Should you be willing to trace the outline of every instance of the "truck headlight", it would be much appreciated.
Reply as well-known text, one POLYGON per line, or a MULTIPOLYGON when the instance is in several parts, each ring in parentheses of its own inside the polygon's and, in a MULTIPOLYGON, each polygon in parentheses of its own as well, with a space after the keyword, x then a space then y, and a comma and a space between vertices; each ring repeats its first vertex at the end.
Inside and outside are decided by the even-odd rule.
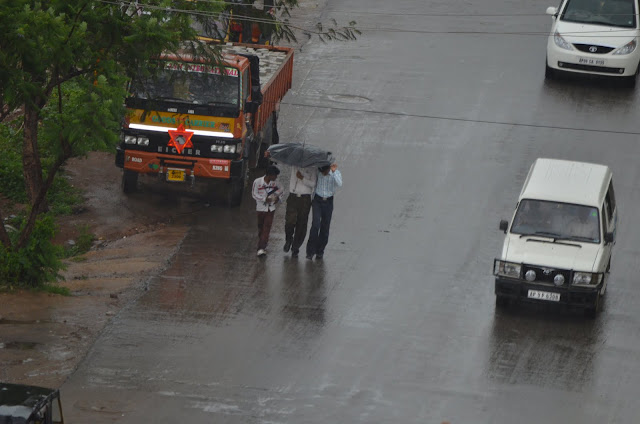
POLYGON ((236 151, 236 146, 234 145, 224 145, 223 152, 226 153, 235 153, 236 151))
POLYGON ((211 152, 222 152, 223 150, 223 146, 219 145, 211 145, 211 152))
POLYGON ((504 261, 496 260, 494 264, 494 275, 497 275, 512 278, 520 278, 521 270, 521 264, 509 262, 504 261))
POLYGON ((558 32, 555 32, 553 37, 555 44, 559 47, 563 49, 570 50, 574 50, 571 44, 564 39, 558 32))
POLYGON ((598 285, 602 279, 602 274, 598 273, 579 272, 575 272, 573 278, 573 285, 592 286, 598 285))
POLYGON ((625 45, 619 48, 612 53, 614 55, 626 55, 631 53, 636 49, 637 43, 635 39, 625 45))
POLYGON ((149 138, 147 137, 138 137, 137 140, 137 144, 141 146, 148 146, 149 144, 149 138))
POLYGON ((137 137, 135 136, 129 135, 125 135, 124 140, 126 144, 136 144, 137 142, 137 137))

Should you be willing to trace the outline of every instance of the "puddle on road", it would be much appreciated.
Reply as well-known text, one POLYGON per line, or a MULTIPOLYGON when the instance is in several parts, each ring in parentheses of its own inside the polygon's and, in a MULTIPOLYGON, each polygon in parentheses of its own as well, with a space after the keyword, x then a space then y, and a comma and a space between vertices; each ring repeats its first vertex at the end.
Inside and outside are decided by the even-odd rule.
POLYGON ((4 343, 0 343, 0 348, 18 350, 34 350, 41 343, 33 342, 6 342, 4 343))

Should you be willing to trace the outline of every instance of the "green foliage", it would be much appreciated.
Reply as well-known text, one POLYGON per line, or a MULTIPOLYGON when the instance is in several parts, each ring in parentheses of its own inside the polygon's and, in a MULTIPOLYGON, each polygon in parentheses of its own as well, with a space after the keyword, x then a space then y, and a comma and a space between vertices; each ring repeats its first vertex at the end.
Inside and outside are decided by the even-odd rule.
POLYGON ((44 284, 39 290, 49 293, 56 294, 64 296, 69 296, 71 295, 71 291, 66 287, 62 287, 55 284, 44 284))
POLYGON ((21 154, 21 132, 16 130, 15 125, 6 125, 0 124, 0 151, 2 151, 2 155, 0 155, 0 192, 13 201, 19 203, 23 203, 27 200, 24 183, 21 154))
MULTIPOLYGON (((46 283, 55 282, 60 277, 58 271, 65 268, 61 260, 62 248, 53 244, 52 240, 55 235, 55 223, 52 215, 43 215, 36 223, 32 236, 25 247, 16 251, 10 250, 0 245, 0 281, 5 285, 24 288, 40 287, 46 283)), ((10 237, 17 237, 18 233, 11 232, 10 237)))
POLYGON ((90 250, 96 238, 95 235, 90 232, 88 225, 84 225, 80 227, 80 234, 75 241, 75 245, 66 248, 65 253, 65 257, 73 257, 84 254, 90 250))

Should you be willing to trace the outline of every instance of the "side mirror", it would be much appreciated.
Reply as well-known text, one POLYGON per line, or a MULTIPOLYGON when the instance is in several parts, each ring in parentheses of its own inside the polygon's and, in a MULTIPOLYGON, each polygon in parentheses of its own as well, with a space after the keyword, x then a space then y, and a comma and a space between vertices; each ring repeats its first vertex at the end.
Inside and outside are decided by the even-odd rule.
POLYGON ((245 104, 245 109, 244 107, 245 113, 249 113, 254 114, 256 113, 260 104, 252 101, 247 101, 245 104))
POLYGON ((501 220, 499 224, 499 229, 506 233, 508 228, 508 221, 504 220, 501 220))
POLYGON ((614 237, 613 233, 609 232, 607 233, 605 233, 604 238, 605 244, 609 244, 614 242, 614 237))
POLYGON ((551 6, 546 9, 546 14, 551 15, 555 17, 556 16, 558 12, 557 7, 555 7, 551 6))

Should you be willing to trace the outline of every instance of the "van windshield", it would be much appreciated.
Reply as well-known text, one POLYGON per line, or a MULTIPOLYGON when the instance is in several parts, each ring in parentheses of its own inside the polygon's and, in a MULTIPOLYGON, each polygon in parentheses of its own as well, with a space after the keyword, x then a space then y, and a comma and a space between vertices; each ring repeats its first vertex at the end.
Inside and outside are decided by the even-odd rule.
POLYGON ((566 21, 579 23, 610 26, 626 28, 636 28, 636 20, 634 2, 637 0, 568 0, 560 19, 566 21))
POLYGON ((600 222, 598 209, 594 207, 581 205, 530 199, 523 199, 519 204, 511 228, 511 233, 525 235, 537 235, 562 239, 593 243, 600 243, 600 222))

